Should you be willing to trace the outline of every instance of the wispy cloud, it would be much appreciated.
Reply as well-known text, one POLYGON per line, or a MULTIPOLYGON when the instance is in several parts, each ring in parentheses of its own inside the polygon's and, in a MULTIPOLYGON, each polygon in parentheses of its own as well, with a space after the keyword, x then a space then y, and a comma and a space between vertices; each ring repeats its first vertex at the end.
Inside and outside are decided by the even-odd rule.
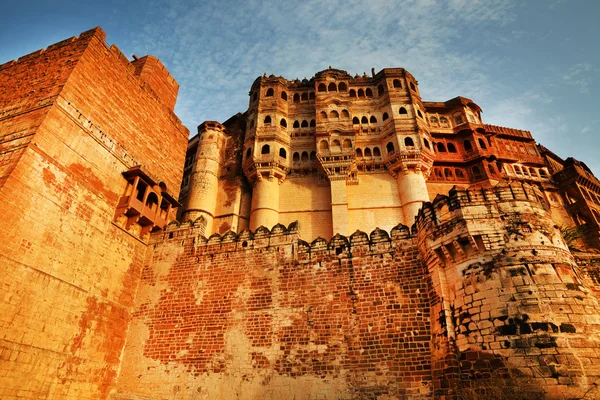
POLYGON ((570 67, 562 77, 563 82, 567 84, 575 86, 581 93, 589 93, 591 84, 593 83, 593 79, 592 74, 595 71, 592 65, 588 63, 579 63, 570 67))
POLYGON ((223 120, 247 108, 248 90, 255 78, 265 72, 283 76, 289 79, 311 77, 316 72, 331 66, 347 70, 351 74, 389 67, 405 67, 420 80, 422 93, 430 100, 444 100, 468 91, 468 95, 476 96, 491 88, 490 77, 481 69, 489 60, 460 46, 460 41, 467 40, 465 27, 484 29, 487 24, 505 25, 513 19, 514 0, 411 0, 392 2, 384 0, 361 1, 357 0, 338 1, 274 2, 251 0, 243 6, 225 1, 207 1, 199 3, 179 1, 154 1, 149 8, 148 22, 141 32, 132 32, 133 39, 128 45, 137 51, 158 54, 182 86, 176 112, 191 129, 205 119, 223 120))

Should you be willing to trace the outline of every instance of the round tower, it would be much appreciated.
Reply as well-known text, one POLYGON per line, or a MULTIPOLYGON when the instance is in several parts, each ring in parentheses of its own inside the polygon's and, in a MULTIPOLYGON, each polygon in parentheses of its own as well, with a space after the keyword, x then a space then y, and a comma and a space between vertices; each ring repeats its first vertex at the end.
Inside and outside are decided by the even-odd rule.
POLYGON ((429 201, 429 197, 426 183, 434 158, 434 153, 431 147, 431 138, 427 122, 425 118, 425 109, 419 94, 416 81, 412 75, 403 69, 390 69, 385 71, 390 111, 393 118, 395 135, 386 141, 385 163, 390 173, 396 178, 399 191, 401 206, 405 224, 412 225, 417 214, 423 203, 429 201))
POLYGON ((292 97, 288 95, 287 82, 284 78, 271 77, 260 77, 253 84, 250 94, 250 103, 244 147, 243 170, 253 187, 249 229, 254 230, 260 226, 271 227, 279 223, 279 185, 286 178, 290 162, 290 138, 287 118, 288 104, 292 97))
POLYGON ((219 178, 222 160, 222 149, 226 148, 225 143, 227 139, 227 131, 225 127, 219 123, 214 121, 207 121, 198 126, 198 149, 195 157, 196 161, 192 173, 190 177, 189 190, 182 218, 183 221, 196 220, 199 218, 203 218, 205 222, 205 235, 209 235, 212 231, 213 220, 217 205, 218 187, 219 178))

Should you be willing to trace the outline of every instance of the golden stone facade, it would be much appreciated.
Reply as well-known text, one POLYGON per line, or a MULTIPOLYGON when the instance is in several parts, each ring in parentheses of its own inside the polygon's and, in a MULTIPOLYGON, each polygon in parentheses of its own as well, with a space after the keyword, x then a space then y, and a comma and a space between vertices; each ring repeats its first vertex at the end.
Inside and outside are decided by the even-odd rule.
POLYGON ((158 59, 150 56, 128 60, 117 47, 104 44, 105 32, 97 28, 0 66, 0 196, 2 200, 0 318, 0 398, 5 399, 103 399, 126 400, 171 399, 375 399, 534 398, 565 399, 598 397, 600 380, 600 183, 584 163, 571 158, 564 160, 535 142, 530 132, 485 124, 474 101, 460 96, 444 102, 422 101, 416 79, 401 67, 356 77, 331 67, 301 81, 263 75, 250 86, 248 109, 224 122, 205 121, 192 138, 173 112, 179 86, 158 59))

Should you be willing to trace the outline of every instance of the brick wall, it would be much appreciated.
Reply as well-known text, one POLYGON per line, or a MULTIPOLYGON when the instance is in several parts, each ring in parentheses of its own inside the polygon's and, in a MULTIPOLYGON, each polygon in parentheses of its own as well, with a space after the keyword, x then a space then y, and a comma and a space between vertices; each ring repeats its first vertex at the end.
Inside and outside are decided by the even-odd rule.
POLYGON ((360 231, 348 238, 337 235, 329 242, 318 240, 310 244, 299 239, 294 223, 289 230, 281 225, 251 233, 214 235, 206 242, 191 225, 185 224, 156 237, 153 254, 145 264, 118 385, 114 399, 169 398, 174 395, 198 398, 327 399, 376 398, 413 398, 430 395, 429 305, 428 286, 415 243, 407 228, 397 227, 392 232, 392 240, 385 231, 373 231, 370 236, 360 231))

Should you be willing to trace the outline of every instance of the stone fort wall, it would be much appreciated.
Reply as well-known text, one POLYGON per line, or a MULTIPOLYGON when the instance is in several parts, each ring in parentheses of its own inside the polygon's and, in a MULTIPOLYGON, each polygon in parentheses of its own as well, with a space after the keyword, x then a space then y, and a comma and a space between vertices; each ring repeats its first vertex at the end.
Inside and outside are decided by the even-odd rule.
POLYGON ((154 250, 145 263, 116 394, 113 399, 199 398, 289 399, 429 398, 431 394, 429 284, 423 265, 419 260, 415 237, 402 225, 391 230, 391 238, 386 231, 376 230, 369 235, 358 231, 348 238, 336 234, 329 242, 319 238, 310 244, 299 239, 296 223, 287 229, 282 225, 234 234, 214 235, 207 240, 198 234, 199 228, 186 223, 179 227, 173 225, 155 238, 154 250))
POLYGON ((0 66, 0 221, 0 271, 2 275, 0 292, 0 399, 52 398, 57 399, 105 399, 114 385, 135 294, 147 245, 135 235, 112 223, 119 199, 128 184, 122 173, 132 166, 141 164, 177 194, 188 135, 168 104, 161 102, 160 92, 136 74, 136 69, 115 46, 106 46, 104 31, 95 29, 0 66))

